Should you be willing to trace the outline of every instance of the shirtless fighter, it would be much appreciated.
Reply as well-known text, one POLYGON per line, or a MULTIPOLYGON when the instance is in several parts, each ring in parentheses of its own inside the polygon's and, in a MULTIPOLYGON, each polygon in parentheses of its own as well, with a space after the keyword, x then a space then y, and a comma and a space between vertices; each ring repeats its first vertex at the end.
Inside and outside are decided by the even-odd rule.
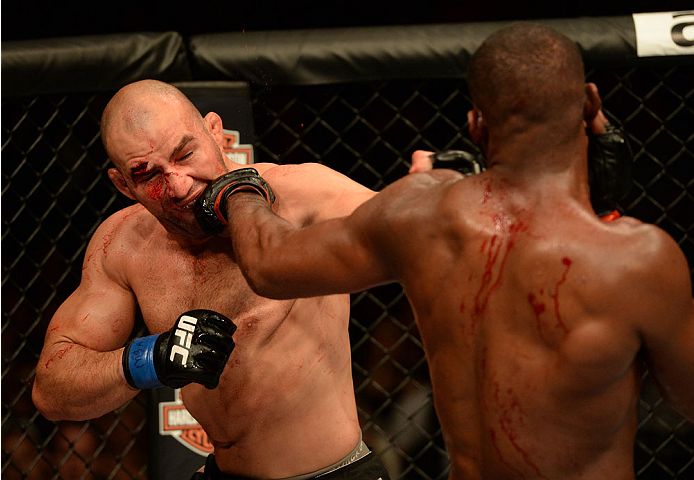
POLYGON ((488 170, 469 178, 447 169, 400 178, 347 217, 298 228, 273 214, 265 198, 239 189, 230 196, 226 206, 234 250, 251 286, 260 294, 278 298, 356 291, 388 282, 401 282, 414 310, 428 360, 436 408, 451 461, 450 479, 633 479, 633 448, 636 430, 639 386, 646 365, 667 400, 691 421, 694 417, 694 316, 688 263, 675 241, 661 229, 624 216, 611 223, 599 220, 591 206, 588 181, 586 127, 598 122, 601 102, 595 84, 585 84, 581 53, 565 36, 540 26, 521 24, 502 29, 485 41, 470 60, 468 81, 474 107, 468 114, 470 135, 486 154, 488 170))
MULTIPOLYGON (((120 192, 139 203, 115 213, 98 228, 87 247, 80 286, 59 308, 50 322, 34 382, 33 399, 40 412, 49 419, 81 420, 98 417, 123 405, 142 389, 166 385, 181 388, 185 406, 204 428, 215 448, 201 478, 305 479, 328 472, 322 479, 388 480, 386 471, 361 440, 353 388, 348 330, 349 295, 278 301, 261 298, 251 291, 238 268, 228 238, 203 232, 191 209, 201 193, 216 177, 240 167, 222 155, 222 121, 215 112, 203 117, 180 91, 162 82, 142 81, 124 87, 109 101, 102 118, 102 140, 114 166, 107 173, 120 192), (138 308, 151 334, 127 344, 138 308)), ((271 164, 254 165, 276 187, 278 212, 297 227, 348 213, 375 193, 322 165, 279 166, 271 164)))

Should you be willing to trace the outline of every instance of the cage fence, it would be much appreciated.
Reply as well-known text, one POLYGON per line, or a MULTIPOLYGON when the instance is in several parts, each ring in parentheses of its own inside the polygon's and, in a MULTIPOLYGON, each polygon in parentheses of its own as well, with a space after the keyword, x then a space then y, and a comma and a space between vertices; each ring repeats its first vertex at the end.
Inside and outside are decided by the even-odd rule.
MULTIPOLYGON (((88 422, 49 422, 37 412, 31 400, 31 385, 49 320, 59 305, 78 286, 85 247, 94 230, 109 214, 131 203, 114 190, 105 172, 109 163, 99 139, 99 118, 112 92, 89 94, 43 95, 2 100, 2 479, 147 479, 146 397, 141 395, 117 411, 88 422)), ((320 162, 377 191, 406 174, 413 150, 474 149, 467 135, 465 113, 471 106, 464 80, 381 81, 325 85, 255 88, 252 92, 256 161, 284 163, 320 162)), ((352 295, 351 332, 355 392, 365 440, 381 455, 394 480, 444 479, 448 474, 447 456, 432 402, 426 359, 408 302, 399 285, 387 285, 352 295)), ((620 205, 626 214, 660 226, 678 242, 692 267, 694 263, 694 161, 691 144, 694 133, 694 67, 681 66, 592 69, 587 78, 599 85, 608 119, 626 129, 634 154, 634 186, 620 205)), ((694 427, 664 403, 653 381, 646 374, 640 400, 639 425, 635 451, 635 470, 638 479, 694 479, 694 427)))

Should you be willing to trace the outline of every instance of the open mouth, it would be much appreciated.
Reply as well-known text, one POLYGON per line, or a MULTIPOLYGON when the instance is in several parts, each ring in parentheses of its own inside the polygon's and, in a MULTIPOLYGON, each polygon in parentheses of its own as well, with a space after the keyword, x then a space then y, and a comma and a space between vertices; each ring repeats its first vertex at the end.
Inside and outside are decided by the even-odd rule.
POLYGON ((204 189, 202 189, 189 200, 176 206, 175 210, 181 211, 185 211, 192 210, 197 202, 197 201, 201 194, 204 189))

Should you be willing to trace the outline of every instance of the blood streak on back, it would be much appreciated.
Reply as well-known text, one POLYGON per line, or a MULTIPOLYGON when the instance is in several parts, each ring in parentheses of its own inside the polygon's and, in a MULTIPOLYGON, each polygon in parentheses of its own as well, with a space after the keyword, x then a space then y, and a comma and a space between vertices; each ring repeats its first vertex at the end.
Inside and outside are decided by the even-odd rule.
POLYGON ((563 257, 561 262, 565 265, 565 269, 560 280, 557 282, 554 293, 550 295, 554 302, 554 306, 555 314, 557 319, 558 325, 561 328, 566 332, 569 332, 561 317, 559 306, 559 301, 558 297, 559 291, 559 287, 566 282, 568 273, 570 268, 572 264, 572 260, 567 257, 563 257))

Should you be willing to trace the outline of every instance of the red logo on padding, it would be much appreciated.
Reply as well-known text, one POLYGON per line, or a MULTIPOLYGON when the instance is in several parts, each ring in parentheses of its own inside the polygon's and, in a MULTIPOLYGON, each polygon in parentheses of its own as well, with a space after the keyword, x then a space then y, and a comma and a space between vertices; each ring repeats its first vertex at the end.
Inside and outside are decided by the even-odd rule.
POLYGON ((190 450, 200 455, 205 456, 213 452, 214 448, 210 442, 206 433, 201 426, 192 416, 187 410, 182 401, 180 389, 176 389, 174 402, 159 402, 159 431, 160 435, 164 435, 173 436, 177 441, 190 450))

